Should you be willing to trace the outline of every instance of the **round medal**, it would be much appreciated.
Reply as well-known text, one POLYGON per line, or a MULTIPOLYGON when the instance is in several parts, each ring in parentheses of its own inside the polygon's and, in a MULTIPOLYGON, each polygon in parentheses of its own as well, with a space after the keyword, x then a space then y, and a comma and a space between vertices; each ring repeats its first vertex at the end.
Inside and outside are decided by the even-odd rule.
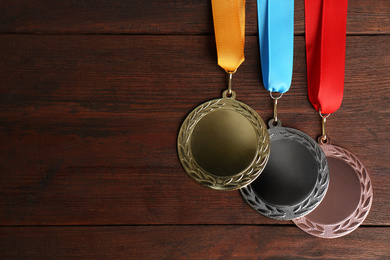
POLYGON ((371 207, 373 195, 371 181, 368 173, 365 167, 357 157, 348 151, 340 147, 331 145, 328 137, 327 143, 323 143, 321 137, 319 140, 321 148, 323 149, 328 160, 330 171, 330 180, 329 189, 322 203, 311 213, 301 218, 294 220, 295 224, 304 231, 314 236, 326 238, 334 238, 343 236, 348 234, 357 228, 364 220, 368 214, 371 207))
POLYGON ((304 133, 298 130, 292 128, 282 127, 279 119, 274 126, 275 120, 269 122, 269 131, 271 151, 270 158, 264 171, 252 184, 240 190, 242 195, 249 205, 258 212, 268 217, 279 220, 291 220, 305 215, 312 211, 322 200, 327 190, 329 182, 329 171, 325 155, 317 143, 304 133))
POLYGON ((190 113, 181 126, 178 137, 178 154, 182 165, 190 177, 203 186, 218 190, 233 190, 241 188, 249 184, 262 172, 269 157, 269 139, 265 124, 257 113, 244 103, 235 100, 235 92, 231 90, 232 76, 244 60, 245 32, 245 0, 227 1, 213 0, 212 4, 215 38, 217 47, 218 65, 229 74, 228 90, 224 91, 223 98, 209 101, 199 106, 190 113))
POLYGON ((226 90, 223 94, 223 98, 209 101, 195 108, 187 117, 184 121, 180 129, 178 137, 178 152, 181 163, 190 177, 200 184, 207 187, 218 190, 234 190, 244 187, 252 182, 264 169, 269 157, 270 152, 269 143, 269 138, 265 123, 255 111, 245 104, 239 101, 235 100, 235 92, 228 98, 226 90))

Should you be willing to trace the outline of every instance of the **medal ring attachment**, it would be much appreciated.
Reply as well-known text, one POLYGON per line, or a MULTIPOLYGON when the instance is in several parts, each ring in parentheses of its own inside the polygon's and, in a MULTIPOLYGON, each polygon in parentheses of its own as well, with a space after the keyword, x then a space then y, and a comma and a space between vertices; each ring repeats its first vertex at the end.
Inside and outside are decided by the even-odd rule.
POLYGON ((331 115, 329 114, 322 114, 321 111, 321 107, 319 110, 319 114, 322 119, 322 130, 321 143, 323 144, 327 144, 328 142, 328 138, 326 134, 326 122, 327 118, 331 115))
POLYGON ((283 93, 279 93, 280 95, 276 97, 274 95, 272 91, 270 91, 270 95, 273 100, 277 100, 280 99, 283 95, 283 93))
POLYGON ((193 110, 184 121, 179 132, 177 144, 179 158, 183 167, 189 176, 198 183, 209 188, 219 190, 235 190, 246 186, 256 179, 264 169, 269 157, 270 152, 268 131, 266 125, 257 113, 247 105, 234 99, 236 95, 233 90, 231 97, 228 97, 228 89, 223 94, 222 98, 209 101, 202 104, 193 110))
POLYGON ((274 106, 274 117, 273 122, 275 123, 274 126, 276 126, 278 122, 277 109, 278 101, 283 95, 283 93, 279 93, 281 94, 277 97, 274 96, 272 91, 270 91, 270 95, 273 100, 274 106))
POLYGON ((234 99, 236 98, 236 93, 232 90, 231 89, 229 94, 229 90, 225 90, 222 95, 224 99, 225 98, 229 98, 234 99))
MULTIPOLYGON (((232 94, 232 77, 235 72, 236 74, 237 69, 233 71, 230 71, 226 70, 226 71, 229 75, 228 87, 227 91, 227 95, 229 98, 232 94)), ((224 93, 225 95, 225 92, 224 93)))

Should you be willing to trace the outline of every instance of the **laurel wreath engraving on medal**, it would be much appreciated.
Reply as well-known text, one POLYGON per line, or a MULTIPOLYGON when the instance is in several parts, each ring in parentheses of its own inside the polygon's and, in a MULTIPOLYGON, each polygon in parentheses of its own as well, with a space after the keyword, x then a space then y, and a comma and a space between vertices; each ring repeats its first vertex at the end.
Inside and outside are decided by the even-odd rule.
POLYGON ((348 217, 336 223, 327 225, 314 223, 305 217, 294 220, 295 224, 304 231, 315 236, 321 237, 332 238, 340 237, 349 234, 354 230, 364 221, 368 214, 371 207, 373 196, 373 191, 371 181, 368 173, 365 167, 357 157, 348 151, 340 147, 324 144, 323 147, 326 155, 329 157, 333 157, 338 158, 348 163, 355 172, 359 178, 361 195, 358 206, 356 208, 348 217))
POLYGON ((286 216, 286 212, 281 209, 278 207, 272 205, 266 204, 262 201, 259 198, 250 185, 239 190, 249 205, 258 212, 268 217, 276 219, 282 219, 286 216))
POLYGON ((213 100, 203 104, 191 112, 183 123, 180 130, 178 138, 178 153, 181 162, 188 175, 198 183, 209 188, 220 190, 234 190, 245 186, 252 182, 262 171, 264 169, 269 157, 269 149, 268 134, 266 126, 257 113, 246 105, 240 102, 230 98, 223 98, 221 99, 213 100), (197 123, 206 115, 217 109, 229 109, 237 112, 245 117, 253 126, 257 136, 259 137, 257 143, 257 153, 252 163, 247 169, 233 176, 216 176, 209 173, 199 166, 192 154, 190 141, 192 133, 197 123))
POLYGON ((190 119, 185 121, 182 126, 180 131, 178 144, 179 154, 183 155, 181 161, 182 164, 185 169, 191 169, 188 173, 194 180, 201 184, 205 186, 213 186, 217 184, 217 180, 210 175, 203 171, 198 167, 196 162, 191 155, 190 142, 189 138, 192 131, 197 122, 206 114, 225 105, 225 103, 221 102, 221 98, 217 100, 213 100, 202 105, 192 112, 190 119))
POLYGON ((292 133, 296 132, 287 128, 285 133, 281 133, 286 137, 299 141, 300 140, 311 153, 315 157, 319 167, 318 171, 319 173, 313 192, 302 202, 293 208, 293 214, 297 217, 304 215, 311 211, 321 202, 325 195, 329 184, 329 174, 325 174, 329 172, 326 158, 320 147, 316 143, 311 140, 308 140, 308 137, 304 136, 300 136, 304 139, 299 138, 299 140, 295 134, 292 133))
POLYGON ((342 224, 336 225, 332 228, 333 233, 341 235, 346 234, 351 232, 359 226, 364 220, 368 214, 372 201, 372 190, 371 181, 368 174, 367 170, 356 156, 346 150, 333 146, 334 149, 333 154, 336 157, 340 158, 345 161, 353 168, 355 172, 358 176, 360 181, 361 193, 361 198, 359 202, 359 205, 349 218, 346 219, 342 224))
POLYGON ((297 226, 301 228, 302 229, 306 230, 310 230, 310 234, 311 233, 318 236, 324 235, 325 231, 325 229, 320 225, 313 223, 309 220, 308 219, 304 219, 301 223, 297 223, 297 226))
POLYGON ((324 153, 318 145, 305 134, 295 129, 284 127, 274 127, 270 132, 270 136, 271 140, 277 136, 294 140, 304 145, 310 152, 316 160, 318 168, 318 176, 316 180, 315 187, 307 198, 296 205, 292 206, 284 206, 274 205, 264 202, 255 192, 250 185, 240 190, 244 198, 253 209, 262 214, 268 217, 279 220, 289 220, 297 218, 307 214, 310 212, 321 202, 325 195, 329 184, 329 171, 327 161, 324 153))

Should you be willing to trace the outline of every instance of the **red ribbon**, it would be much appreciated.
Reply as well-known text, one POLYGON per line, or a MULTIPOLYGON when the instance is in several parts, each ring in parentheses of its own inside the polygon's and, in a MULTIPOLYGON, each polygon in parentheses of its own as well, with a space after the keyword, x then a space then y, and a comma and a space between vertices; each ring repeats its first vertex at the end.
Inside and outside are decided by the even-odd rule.
POLYGON ((317 111, 319 111, 323 114, 329 114, 335 112, 340 106, 342 102, 344 85, 345 56, 346 34, 347 4, 348 0, 305 0, 305 24, 306 46, 308 90, 310 101, 317 111))

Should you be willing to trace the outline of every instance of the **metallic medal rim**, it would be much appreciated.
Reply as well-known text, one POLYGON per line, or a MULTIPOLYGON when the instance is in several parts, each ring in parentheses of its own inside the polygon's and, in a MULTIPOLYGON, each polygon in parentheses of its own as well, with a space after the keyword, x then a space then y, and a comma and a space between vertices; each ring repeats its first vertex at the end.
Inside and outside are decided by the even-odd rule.
POLYGON ((273 127, 273 120, 269 121, 270 130, 269 128, 270 142, 271 143, 273 139, 286 138, 303 144, 312 154, 316 161, 318 169, 318 176, 315 185, 309 195, 302 201, 294 205, 275 205, 262 200, 256 193, 250 185, 241 189, 240 191, 242 196, 251 207, 259 213, 267 217, 278 220, 292 220, 303 216, 309 213, 317 207, 325 196, 329 183, 329 170, 325 154, 316 142, 306 134, 296 129, 281 126, 280 120, 277 121, 278 125, 273 127))
POLYGON ((256 111, 240 101, 235 100, 235 92, 231 97, 227 97, 225 92, 222 99, 215 99, 204 103, 195 108, 186 118, 181 126, 178 137, 177 144, 178 153, 181 164, 189 176, 198 183, 206 187, 217 190, 235 190, 246 186, 256 179, 263 170, 268 160, 270 152, 269 143, 269 137, 266 125, 256 111), (253 126, 258 138, 256 154, 251 164, 244 170, 234 175, 228 176, 216 176, 206 171, 200 167, 193 156, 191 148, 191 136, 196 125, 203 117, 212 112, 221 109, 233 110, 244 116, 253 126))
POLYGON ((360 226, 368 215, 373 201, 373 190, 371 180, 367 170, 359 159, 353 154, 343 148, 326 143, 323 143, 319 138, 320 146, 324 151, 326 156, 342 160, 350 165, 359 179, 361 195, 358 206, 356 208, 348 217, 336 223, 325 225, 311 221, 305 217, 300 218, 293 221, 299 228, 313 236, 324 238, 335 238, 344 236, 350 233, 360 226))

